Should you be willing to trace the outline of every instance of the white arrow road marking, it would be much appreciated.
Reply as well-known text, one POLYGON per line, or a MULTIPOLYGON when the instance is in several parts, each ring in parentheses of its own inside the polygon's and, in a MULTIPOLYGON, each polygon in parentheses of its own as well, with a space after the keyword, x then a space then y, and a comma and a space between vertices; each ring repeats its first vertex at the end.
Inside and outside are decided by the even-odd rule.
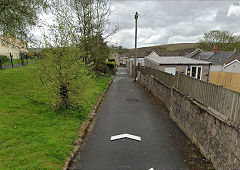
POLYGON ((136 140, 141 141, 141 137, 129 134, 125 134, 125 137, 128 138, 136 140))
POLYGON ((141 137, 129 134, 121 134, 119 135, 111 136, 111 140, 110 138, 111 141, 124 138, 127 138, 131 139, 141 141, 141 137))
POLYGON ((120 134, 122 135, 111 136, 111 140, 110 138, 111 141, 119 139, 125 138, 125 134, 120 134))

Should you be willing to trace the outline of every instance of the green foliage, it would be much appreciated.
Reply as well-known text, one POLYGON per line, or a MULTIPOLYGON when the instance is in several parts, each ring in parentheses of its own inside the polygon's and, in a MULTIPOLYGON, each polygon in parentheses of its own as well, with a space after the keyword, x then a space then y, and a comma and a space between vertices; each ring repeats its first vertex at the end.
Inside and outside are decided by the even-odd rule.
POLYGON ((37 66, 38 74, 37 74, 46 90, 46 94, 50 94, 48 103, 53 105, 57 108, 63 108, 80 107, 89 101, 84 97, 87 90, 92 87, 92 83, 91 78, 94 76, 91 72, 91 64, 87 65, 82 62, 81 53, 78 48, 72 47, 56 47, 54 48, 48 48, 42 51, 40 58, 37 62, 37 66))
POLYGON ((214 30, 211 31, 206 33, 204 33, 203 39, 199 41, 198 46, 200 48, 204 50, 206 50, 211 51, 214 45, 218 46, 219 50, 228 50, 232 51, 236 48, 239 48, 240 46, 240 36, 234 35, 228 31, 214 30))
MULTIPOLYGON (((21 60, 19 59, 14 59, 12 60, 14 65, 16 64, 18 64, 16 65, 21 64, 21 60)), ((10 59, 8 60, 2 64, 5 66, 7 66, 11 65, 11 60, 10 59)))
POLYGON ((111 45, 110 47, 111 51, 117 52, 117 53, 121 55, 122 54, 129 52, 130 50, 121 46, 117 46, 111 45))
POLYGON ((93 69, 97 72, 103 72, 105 68, 106 64, 106 60, 108 59, 110 52, 110 50, 107 44, 104 40, 102 36, 103 35, 98 34, 98 35, 92 37, 88 39, 88 46, 85 42, 85 48, 82 47, 82 49, 86 49, 85 54, 86 52, 89 56, 89 62, 93 62, 94 63, 94 67, 93 69))
POLYGON ((0 54, 0 59, 2 64, 3 64, 10 61, 10 60, 7 56, 1 55, 0 54))
POLYGON ((55 106, 58 109, 63 109, 76 108, 83 107, 83 105, 87 104, 88 100, 85 96, 85 92, 92 87, 92 77, 94 76, 91 71, 93 66, 92 62, 86 63, 87 58, 83 58, 84 54, 79 46, 78 41, 78 31, 74 25, 74 21, 72 20, 72 16, 68 9, 70 8, 65 1, 54 1, 53 10, 54 15, 56 16, 55 21, 52 25, 49 26, 48 34, 44 36, 45 44, 46 48, 41 51, 40 55, 36 61, 37 65, 38 74, 37 74, 40 79, 45 90, 44 93, 49 94, 49 99, 48 103, 55 106))
POLYGON ((37 76, 35 70, 35 64, 25 67, 21 67, 10 69, 0 71, 0 95, 1 93, 0 107, 0 169, 45 169, 58 170, 62 169, 67 158, 72 151, 74 146, 73 144, 78 134, 80 126, 97 101, 99 96, 105 89, 111 77, 96 77, 92 79, 92 88, 87 90, 85 94, 88 101, 81 109, 68 109, 61 112, 56 112, 51 105, 41 104, 47 102, 49 97, 46 93, 42 93, 45 90, 37 76), (25 97, 27 94, 32 100, 25 97), (40 102, 33 102, 35 101, 42 101, 40 102))
POLYGON ((109 69, 115 69, 116 67, 116 63, 114 62, 108 62, 107 65, 109 69))
POLYGON ((0 3, 0 33, 5 34, 9 34, 15 37, 21 38, 23 39, 27 37, 27 34, 29 30, 29 27, 36 25, 38 17, 37 13, 42 9, 46 9, 48 5, 47 4, 47 0, 1 0, 0 3))
POLYGON ((107 65, 107 73, 110 74, 115 74, 116 70, 116 63, 114 62, 109 62, 105 65, 107 65))
POLYGON ((85 56, 89 56, 89 61, 94 63, 94 71, 99 72, 103 72, 106 68, 106 60, 109 58, 110 50, 107 44, 106 39, 116 31, 116 27, 111 31, 106 27, 113 25, 108 23, 108 18, 111 12, 110 0, 73 0, 73 8, 77 16, 78 23, 76 27, 80 30, 79 34, 79 38, 80 42, 79 43, 80 47, 84 53, 85 56), (102 36, 109 32, 112 32, 106 37, 102 36))
POLYGON ((26 59, 26 53, 24 52, 20 52, 20 58, 25 59, 26 59))

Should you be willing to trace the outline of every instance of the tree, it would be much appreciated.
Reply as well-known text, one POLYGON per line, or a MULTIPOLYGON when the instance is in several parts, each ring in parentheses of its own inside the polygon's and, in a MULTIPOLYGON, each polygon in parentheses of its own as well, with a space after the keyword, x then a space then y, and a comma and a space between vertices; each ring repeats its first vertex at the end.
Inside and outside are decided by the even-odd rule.
POLYGON ((240 42, 240 36, 234 35, 228 31, 212 30, 212 31, 205 33, 204 32, 204 36, 202 40, 200 40, 198 44, 200 48, 201 48, 204 50, 212 50, 213 46, 216 45, 221 50, 234 50, 234 48, 239 48, 240 42))
POLYGON ((121 46, 117 46, 111 45, 110 47, 112 51, 119 53, 120 55, 126 53, 130 51, 130 50, 121 46))
POLYGON ((105 64, 106 59, 109 57, 109 52, 110 52, 106 42, 106 38, 110 36, 117 31, 117 27, 114 27, 111 31, 107 28, 108 24, 108 18, 111 12, 110 5, 110 1, 108 0, 73 0, 72 5, 76 13, 77 18, 78 22, 78 28, 80 35, 79 37, 80 41, 80 45, 81 49, 85 52, 85 56, 90 56, 90 61, 96 62, 95 63, 95 70, 98 71, 102 71, 103 63, 105 64), (102 36, 108 32, 108 35, 104 36, 102 36))
POLYGON ((46 92, 50 95, 49 100, 50 103, 55 105, 57 109, 64 108, 68 108, 77 107, 81 105, 88 100, 83 98, 85 93, 91 86, 91 78, 93 75, 91 72, 91 64, 85 64, 82 57, 83 53, 76 42, 77 32, 74 26, 73 21, 68 9, 67 3, 63 2, 57 0, 54 5, 56 9, 53 11, 56 18, 53 24, 49 27, 48 34, 44 36, 45 42, 45 49, 41 53, 40 57, 37 61, 37 74, 45 88, 46 92))
POLYGON ((38 17, 37 13, 42 9, 46 9, 48 7, 47 0, 0 0, 0 34, 8 34, 18 38, 25 39, 27 36, 27 32, 28 34, 30 26, 35 26, 37 21, 38 17))
POLYGON ((104 40, 103 36, 100 34, 95 34, 97 35, 93 36, 93 40, 92 41, 90 53, 92 57, 91 56, 91 61, 95 62, 94 63, 94 70, 97 71, 104 72, 106 67, 106 62, 108 58, 110 53, 110 49, 107 44, 104 40))

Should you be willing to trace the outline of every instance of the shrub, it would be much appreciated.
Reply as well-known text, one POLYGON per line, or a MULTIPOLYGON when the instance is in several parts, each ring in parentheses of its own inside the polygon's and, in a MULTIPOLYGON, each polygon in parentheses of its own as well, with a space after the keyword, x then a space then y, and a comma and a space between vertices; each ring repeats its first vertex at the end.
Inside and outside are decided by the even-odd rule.
POLYGON ((2 64, 7 62, 11 60, 6 56, 2 55, 0 55, 0 59, 2 63, 2 64))
POLYGON ((116 67, 116 63, 114 62, 108 62, 107 65, 109 69, 115 69, 116 67))
POLYGON ((111 74, 115 74, 116 70, 116 63, 114 62, 108 62, 107 65, 107 71, 106 72, 111 74))
POLYGON ((58 109, 64 109, 81 107, 85 105, 88 99, 85 98, 86 94, 91 87, 92 83, 92 78, 94 75, 91 71, 91 64, 86 64, 82 62, 81 57, 81 51, 79 48, 71 47, 56 47, 52 48, 48 48, 42 51, 41 58, 36 62, 37 68, 36 66, 37 75, 42 83, 44 89, 43 93, 49 94, 49 99, 48 103, 54 105, 58 109))

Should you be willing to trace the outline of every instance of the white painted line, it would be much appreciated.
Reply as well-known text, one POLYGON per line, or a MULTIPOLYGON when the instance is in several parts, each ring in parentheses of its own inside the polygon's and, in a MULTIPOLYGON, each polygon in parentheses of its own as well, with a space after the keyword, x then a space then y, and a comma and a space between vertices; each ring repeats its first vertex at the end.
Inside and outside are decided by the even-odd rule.
POLYGON ((119 135, 111 136, 110 140, 112 141, 115 140, 120 139, 127 138, 139 141, 141 141, 141 137, 129 134, 121 134, 119 135))
POLYGON ((125 137, 128 138, 135 140, 141 141, 141 137, 129 134, 125 134, 125 137))
POLYGON ((115 140, 125 138, 125 134, 120 134, 122 135, 118 135, 112 136, 110 140, 112 141, 115 140))

